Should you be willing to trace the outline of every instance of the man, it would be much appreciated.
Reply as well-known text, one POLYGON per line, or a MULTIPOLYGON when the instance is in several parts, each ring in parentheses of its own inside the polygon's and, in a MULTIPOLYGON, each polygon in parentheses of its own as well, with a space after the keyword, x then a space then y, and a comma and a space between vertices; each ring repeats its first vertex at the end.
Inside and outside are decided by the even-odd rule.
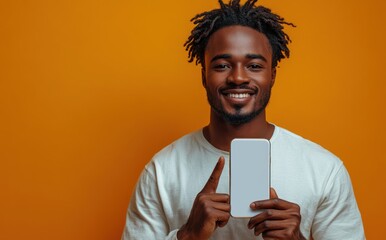
POLYGON ((283 24, 292 25, 263 6, 254 7, 257 0, 248 0, 243 6, 236 0, 231 0, 228 5, 219 0, 221 8, 197 15, 193 20, 196 25, 185 45, 189 53, 190 61, 196 60, 202 67, 202 81, 211 108, 209 125, 198 131, 185 136, 160 151, 145 168, 138 182, 132 197, 127 215, 127 220, 122 239, 304 239, 364 239, 364 233, 361 219, 348 174, 341 161, 325 149, 284 129, 267 122, 265 110, 270 98, 271 89, 275 82, 276 66, 281 59, 289 56, 290 51, 287 46, 289 38, 283 31, 283 24), (271 143, 271 199, 252 202, 250 206, 253 210, 264 210, 250 219, 231 218, 228 191, 228 167, 230 143, 233 138, 262 138, 269 139, 271 143))

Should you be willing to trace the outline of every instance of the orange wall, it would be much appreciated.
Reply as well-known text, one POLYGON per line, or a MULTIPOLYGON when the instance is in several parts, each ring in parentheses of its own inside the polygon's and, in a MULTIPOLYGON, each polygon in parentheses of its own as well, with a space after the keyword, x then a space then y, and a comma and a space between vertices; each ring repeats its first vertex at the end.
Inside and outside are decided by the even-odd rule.
MULTIPOLYGON (((187 56, 182 46, 192 27, 189 20, 194 14, 218 5, 215 0, 118 1, 43 1, 14 0, 0 2, 0 215, 0 239, 65 240, 100 240, 120 238, 130 194, 141 170, 154 153, 174 139, 208 123, 208 108, 200 80, 200 69, 187 61, 187 56)), ((385 159, 385 93, 386 77, 384 64, 386 35, 385 30, 385 0, 352 1, 316 0, 265 0, 260 1, 296 24, 297 28, 288 30, 293 40, 291 59, 281 62, 268 114, 269 120, 319 143, 341 157, 350 172, 363 218, 368 239, 377 239, 383 232, 383 217, 386 211, 382 204, 386 188, 385 159)))

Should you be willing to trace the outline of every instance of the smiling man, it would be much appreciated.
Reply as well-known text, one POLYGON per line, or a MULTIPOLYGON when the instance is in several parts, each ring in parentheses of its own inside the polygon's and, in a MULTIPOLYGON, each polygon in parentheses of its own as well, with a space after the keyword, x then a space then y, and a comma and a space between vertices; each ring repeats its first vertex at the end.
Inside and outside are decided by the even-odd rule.
POLYGON ((138 182, 129 206, 126 224, 122 239, 304 239, 365 239, 360 215, 356 202, 348 173, 340 160, 322 147, 267 121, 265 112, 275 80, 277 63, 282 59, 289 56, 288 37, 283 31, 283 25, 291 25, 265 7, 255 6, 256 0, 247 1, 243 6, 235 0, 225 4, 220 0, 220 8, 197 15, 193 20, 196 25, 186 44, 190 60, 202 65, 202 83, 207 93, 207 98, 211 108, 209 125, 176 141, 159 152, 145 168, 138 182), (271 199, 251 202, 250 208, 254 210, 262 210, 250 219, 230 218, 228 166, 230 143, 234 138, 265 138, 271 142, 271 199))

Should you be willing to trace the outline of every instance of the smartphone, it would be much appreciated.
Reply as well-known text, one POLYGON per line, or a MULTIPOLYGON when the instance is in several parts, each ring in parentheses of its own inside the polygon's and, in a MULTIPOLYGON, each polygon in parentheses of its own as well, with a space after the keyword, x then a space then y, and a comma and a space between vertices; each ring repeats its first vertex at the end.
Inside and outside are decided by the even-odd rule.
POLYGON ((247 138, 243 139, 239 138, 231 141, 229 168, 230 172, 230 181, 229 188, 230 198, 231 216, 239 218, 244 217, 251 217, 257 215, 260 211, 250 209, 250 204, 255 201, 269 199, 270 195, 270 142, 265 139, 251 139, 247 138))

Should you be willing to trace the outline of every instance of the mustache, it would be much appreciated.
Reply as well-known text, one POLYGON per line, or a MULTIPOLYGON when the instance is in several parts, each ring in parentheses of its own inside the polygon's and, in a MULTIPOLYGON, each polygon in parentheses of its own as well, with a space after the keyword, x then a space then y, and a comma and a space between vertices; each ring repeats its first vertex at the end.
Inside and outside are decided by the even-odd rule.
POLYGON ((220 88, 220 91, 225 91, 229 90, 238 89, 250 90, 256 92, 258 91, 258 88, 256 87, 251 86, 247 84, 243 84, 239 85, 228 85, 220 88))

